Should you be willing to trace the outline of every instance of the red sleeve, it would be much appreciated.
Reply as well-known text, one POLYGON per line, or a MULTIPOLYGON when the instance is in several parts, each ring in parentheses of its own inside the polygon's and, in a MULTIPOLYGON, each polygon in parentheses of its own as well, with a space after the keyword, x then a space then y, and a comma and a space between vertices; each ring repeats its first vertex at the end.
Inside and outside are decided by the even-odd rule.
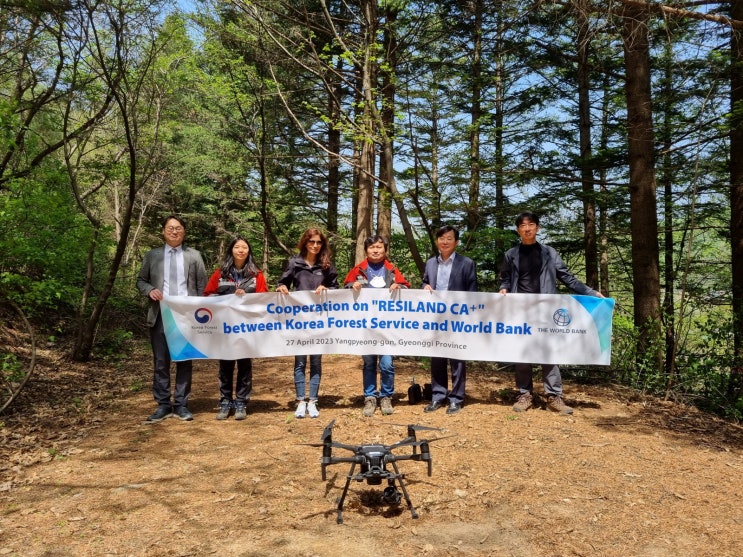
POLYGON ((346 276, 342 285, 347 286, 355 282, 359 274, 359 270, 361 265, 361 263, 350 270, 346 276))
POLYGON ((217 269, 211 276, 208 281, 203 293, 204 296, 208 296, 217 294, 217 290, 219 282, 221 275, 221 270, 217 269))
POLYGON ((410 288, 411 284, 405 278, 396 266, 395 269, 395 282, 406 287, 406 288, 410 288))
POLYGON ((256 288, 255 293, 266 293, 269 291, 267 285, 264 275, 262 271, 258 271, 256 278, 256 288))

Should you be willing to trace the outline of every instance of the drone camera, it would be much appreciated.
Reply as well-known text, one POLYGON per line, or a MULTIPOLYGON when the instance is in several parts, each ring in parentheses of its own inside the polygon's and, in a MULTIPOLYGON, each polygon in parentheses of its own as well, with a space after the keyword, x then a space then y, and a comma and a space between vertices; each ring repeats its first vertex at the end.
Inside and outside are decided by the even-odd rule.
POLYGON ((385 488, 381 497, 383 503, 390 505, 399 505, 401 501, 401 492, 394 486, 392 485, 385 488))
POLYGON ((383 466, 381 466, 379 462, 374 459, 367 463, 361 465, 361 476, 357 481, 361 481, 365 478, 368 485, 381 485, 383 477, 386 476, 386 471, 383 466))

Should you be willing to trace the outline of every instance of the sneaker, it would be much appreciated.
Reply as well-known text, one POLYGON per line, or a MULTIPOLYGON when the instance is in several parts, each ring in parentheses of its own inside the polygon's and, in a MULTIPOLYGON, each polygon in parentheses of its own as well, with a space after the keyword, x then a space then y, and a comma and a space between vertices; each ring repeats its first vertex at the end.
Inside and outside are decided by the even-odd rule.
POLYGON ((183 421, 189 421, 193 420, 193 415, 190 411, 186 406, 182 406, 174 408, 173 415, 183 421))
POLYGON ((380 402, 381 411, 383 415, 390 415, 393 413, 393 409, 390 397, 383 397, 380 402))
POLYGON ((559 413, 563 415, 571 415, 574 409, 566 405, 560 396, 549 396, 547 404, 547 408, 551 410, 559 413))
POLYGON ((247 415, 246 406, 246 402, 235 402, 235 410, 234 419, 238 421, 246 419, 247 415))
POLYGON ((371 417, 375 412, 377 406, 377 402, 376 397, 366 397, 364 401, 364 408, 362 413, 364 417, 371 417))
POLYGON ((520 395, 517 401, 513 406, 513 410, 516 412, 523 412, 527 410, 531 407, 533 403, 533 399, 532 394, 527 392, 520 395))
POLYGON ((220 402, 220 409, 216 417, 217 420, 224 420, 228 418, 231 412, 232 408, 232 401, 223 398, 220 402))
POLYGON ((298 418, 304 418, 307 412, 307 402, 305 401, 299 401, 295 412, 295 416, 298 418))
POLYGON ((172 409, 170 405, 159 405, 155 412, 147 418, 146 422, 153 423, 157 423, 163 420, 172 416, 172 409))
POLYGON ((307 411, 308 415, 312 418, 316 418, 319 417, 319 410, 318 410, 316 405, 316 401, 310 401, 307 406, 307 411))

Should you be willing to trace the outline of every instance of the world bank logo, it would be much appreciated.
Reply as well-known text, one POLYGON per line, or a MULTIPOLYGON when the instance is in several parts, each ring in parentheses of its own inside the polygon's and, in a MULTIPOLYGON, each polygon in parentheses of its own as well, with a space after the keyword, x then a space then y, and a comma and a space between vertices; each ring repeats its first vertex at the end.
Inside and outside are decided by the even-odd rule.
POLYGON ((194 313, 194 318, 198 323, 205 324, 209 323, 212 319, 213 315, 211 311, 207 308, 201 308, 197 309, 194 313))
POLYGON ((557 325, 562 327, 566 327, 570 325, 572 318, 568 310, 564 308, 561 308, 556 310, 553 314, 553 322, 557 325))

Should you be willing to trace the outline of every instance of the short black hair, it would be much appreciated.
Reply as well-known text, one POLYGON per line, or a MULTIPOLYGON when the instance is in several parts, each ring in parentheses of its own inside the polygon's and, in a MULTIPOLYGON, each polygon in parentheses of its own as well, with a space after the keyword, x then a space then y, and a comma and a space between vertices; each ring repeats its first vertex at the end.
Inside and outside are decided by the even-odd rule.
POLYGON ((186 227, 184 221, 179 216, 172 214, 164 218, 162 222, 162 228, 164 229, 166 226, 169 220, 175 220, 185 229, 186 227))
POLYGON ((518 229, 522 222, 526 220, 535 224, 539 227, 539 217, 535 213, 528 211, 523 211, 517 216, 515 220, 515 224, 518 229))
POLYGON ((389 246, 388 242, 386 238, 382 236, 377 234, 369 237, 364 241, 364 250, 367 251, 368 247, 378 242, 382 242, 386 251, 388 250, 389 246))
POLYGON ((459 239, 459 230, 453 226, 449 225, 443 225, 437 229, 435 234, 437 239, 438 238, 445 234, 449 232, 453 232, 456 241, 460 240, 459 239))

